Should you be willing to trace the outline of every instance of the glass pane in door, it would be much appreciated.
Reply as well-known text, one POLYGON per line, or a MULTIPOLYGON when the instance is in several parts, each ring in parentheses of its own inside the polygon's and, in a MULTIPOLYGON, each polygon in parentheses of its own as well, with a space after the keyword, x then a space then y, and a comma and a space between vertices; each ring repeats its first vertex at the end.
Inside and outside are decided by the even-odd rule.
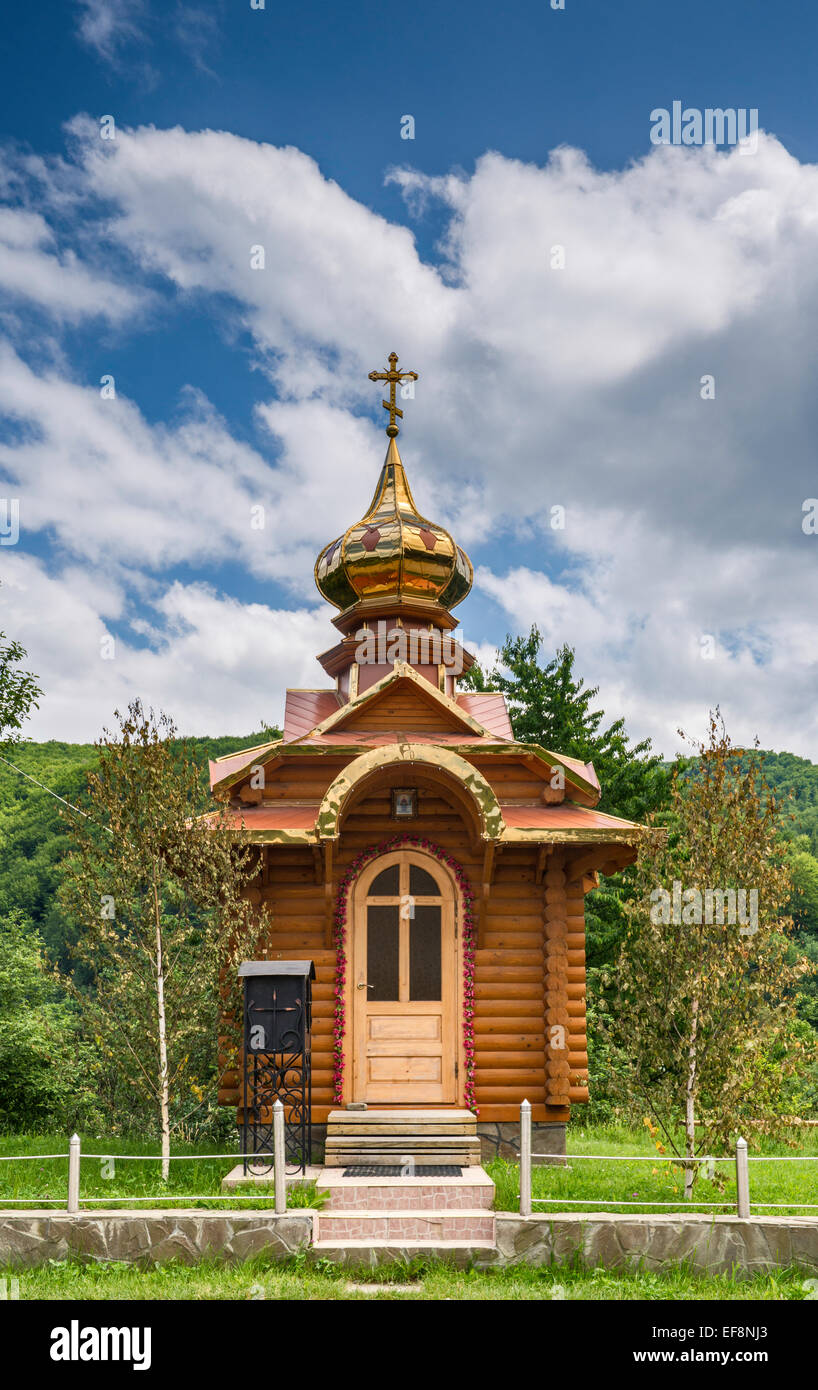
POLYGON ((409 953, 410 961, 410 1000, 437 1001, 441 999, 441 909, 439 905, 428 905, 416 904, 414 918, 408 923, 410 931, 409 953))
POLYGON ((424 869, 415 864, 410 864, 409 873, 409 893, 415 896, 439 896, 441 891, 438 884, 431 874, 424 869))
POLYGON ((379 872, 373 880, 368 891, 369 896, 397 896, 399 892, 399 876, 400 868, 399 864, 395 864, 379 872))
POLYGON ((397 1001, 399 997, 399 940, 400 926, 398 905, 370 904, 367 908, 367 980, 366 996, 369 1001, 397 1001))

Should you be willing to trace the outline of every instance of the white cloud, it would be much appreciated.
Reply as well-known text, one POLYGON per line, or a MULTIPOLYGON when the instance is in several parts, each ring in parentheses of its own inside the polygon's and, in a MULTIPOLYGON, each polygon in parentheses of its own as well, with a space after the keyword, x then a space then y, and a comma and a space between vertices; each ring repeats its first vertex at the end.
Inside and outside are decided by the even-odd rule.
POLYGON ((142 37, 140 24, 145 12, 144 0, 78 0, 77 30, 80 38, 84 44, 95 51, 100 58, 109 63, 115 63, 122 48, 142 37))
POLYGON ((117 622, 124 610, 105 578, 71 569, 52 575, 34 557, 5 553, 2 590, 3 625, 27 650, 26 668, 36 672, 45 693, 25 730, 27 736, 82 741, 98 738, 104 726, 111 727, 113 711, 138 695, 147 703, 167 711, 184 732, 202 734, 242 733, 282 719, 285 689, 289 685, 320 685, 327 681, 314 656, 333 642, 324 609, 275 610, 260 604, 244 604, 205 585, 173 584, 157 595, 152 611, 156 623, 149 646, 117 635, 117 622), (114 635, 113 658, 103 656, 110 636, 114 635))
POLYGON ((83 319, 98 316, 117 322, 134 315, 148 296, 135 293, 106 276, 85 267, 70 248, 61 255, 54 249, 55 235, 42 216, 22 208, 0 207, 0 286, 12 301, 24 301, 45 310, 58 322, 76 323, 83 319))
MULTIPOLYGON (((143 276, 160 274, 177 299, 207 301, 231 332, 237 314, 278 397, 258 411, 276 460, 239 442, 205 402, 194 397, 182 426, 149 426, 131 401, 99 402, 96 390, 52 376, 45 393, 32 370, 8 358, 5 407, 29 424, 32 435, 8 454, 21 485, 30 478, 29 526, 54 528, 62 546, 129 587, 182 559, 213 566, 229 553, 257 575, 293 579, 300 598, 309 596, 314 552, 361 512, 381 460, 372 425, 354 414, 374 401, 366 375, 394 347, 421 376, 400 440, 419 503, 469 544, 506 544, 507 556, 481 568, 480 584, 520 629, 538 620, 552 645, 576 642, 587 679, 602 682, 601 703, 669 750, 678 723, 700 731, 706 707, 721 700, 736 734, 818 755, 815 713, 815 574, 818 540, 801 532, 802 500, 815 494, 813 385, 818 294, 818 170, 794 160, 776 140, 761 134, 756 155, 661 147, 621 172, 599 173, 577 151, 560 150, 543 169, 490 153, 471 175, 437 180, 403 170, 394 174, 410 200, 443 200, 450 218, 442 266, 421 262, 411 233, 359 205, 298 149, 274 149, 223 132, 123 131, 107 150, 88 119, 75 121, 77 193, 107 200, 115 210, 104 226, 143 276), (269 510, 265 532, 249 532, 247 508, 259 501, 269 510), (713 632, 721 655, 702 661, 698 638, 713 632), (566 531, 548 529, 553 504, 567 507, 566 531), (716 400, 701 399, 700 378, 715 375, 716 400), (249 268, 253 245, 265 247, 266 269, 249 268), (554 245, 565 246, 565 270, 550 268, 554 245)), ((45 229, 30 224, 42 253, 50 254, 45 229)))

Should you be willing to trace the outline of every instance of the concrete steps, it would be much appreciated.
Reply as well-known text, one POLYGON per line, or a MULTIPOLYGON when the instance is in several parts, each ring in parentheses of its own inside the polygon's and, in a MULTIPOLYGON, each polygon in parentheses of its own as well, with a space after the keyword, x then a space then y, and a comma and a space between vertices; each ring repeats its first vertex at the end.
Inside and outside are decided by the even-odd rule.
POLYGON ((464 1167, 461 1177, 436 1178, 388 1177, 345 1177, 334 1168, 324 1168, 316 1178, 317 1189, 327 1194, 323 1214, 354 1210, 375 1213, 395 1210, 434 1213, 462 1210, 492 1212, 495 1191, 494 1184, 482 1167, 464 1167))
POLYGON ((461 1177, 345 1177, 337 1167, 326 1166, 315 1180, 318 1191, 326 1194, 325 1205, 315 1214, 313 1246, 329 1258, 352 1263, 369 1251, 368 1260, 375 1263, 397 1248, 468 1258, 468 1252, 495 1248, 494 1184, 479 1164, 464 1167, 461 1177))
POLYGON ((476 1242, 495 1244, 495 1213, 479 1209, 427 1212, 411 1210, 373 1210, 320 1211, 315 1217, 315 1243, 339 1245, 360 1241, 368 1245, 375 1243, 398 1245, 413 1244, 422 1241, 437 1244, 454 1240, 470 1245, 476 1242))
POLYGON ((476 1117, 467 1110, 370 1110, 362 1111, 336 1110, 329 1113, 325 1149, 325 1163, 328 1168, 365 1164, 403 1164, 408 1158, 420 1164, 457 1164, 465 1167, 480 1165, 480 1146, 476 1128, 476 1117))

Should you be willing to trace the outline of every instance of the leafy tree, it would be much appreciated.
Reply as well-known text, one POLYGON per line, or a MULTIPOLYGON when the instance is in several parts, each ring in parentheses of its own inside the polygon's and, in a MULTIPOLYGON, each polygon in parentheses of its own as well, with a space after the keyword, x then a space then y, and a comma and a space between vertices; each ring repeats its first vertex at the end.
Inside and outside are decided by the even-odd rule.
POLYGON ((24 1130, 43 1125, 73 1127, 96 1120, 99 1111, 92 1090, 95 1059, 80 1037, 78 1015, 46 960, 43 941, 35 927, 16 911, 0 920, 0 1122, 4 1127, 24 1130))
POLYGON ((42 693, 35 676, 30 672, 18 668, 21 661, 25 659, 27 653, 18 642, 8 639, 5 633, 0 632, 0 746, 18 741, 22 727, 32 707, 38 707, 38 698, 42 693))
POLYGON ((73 845, 60 889, 64 907, 81 927, 74 953, 90 974, 92 989, 81 995, 86 1020, 146 1116, 152 1113, 161 1139, 164 1179, 168 1176, 171 1131, 199 1109, 216 1083, 215 1053, 220 1005, 240 1019, 235 992, 238 961, 251 953, 262 923, 253 922, 243 890, 256 868, 256 850, 236 847, 232 816, 225 804, 205 816, 199 816, 200 766, 167 717, 146 712, 139 700, 132 702, 115 735, 105 731, 82 810, 71 822, 73 845))
MULTIPOLYGON (((787 1080, 804 1056, 804 1033, 797 1017, 796 987, 809 966, 803 959, 789 957, 790 920, 784 916, 791 889, 775 799, 764 780, 762 760, 733 749, 718 714, 711 716, 708 744, 701 745, 694 775, 673 778, 668 833, 653 833, 640 852, 633 900, 627 904, 628 928, 616 974, 616 998, 609 1016, 609 1030, 623 1065, 622 1090, 627 1097, 638 1096, 653 1125, 677 1155, 687 1160, 717 1150, 746 1123, 771 1133, 781 1124, 787 1080), (742 918, 730 922, 724 904, 707 892, 742 889, 749 893, 742 918), (676 883, 676 905, 670 904, 676 883)), ((685 1196, 691 1197, 697 1165, 685 1165, 685 1196)))
MULTIPOLYGON (((810 838, 805 834, 796 837, 791 843, 787 858, 792 884, 792 892, 788 908, 795 925, 795 946, 814 966, 818 967, 818 860, 810 851, 810 838)), ((818 969, 814 973, 805 977, 799 991, 799 1010, 802 1017, 818 1032, 818 969)))
POLYGON ((818 859, 809 850, 810 841, 805 834, 793 841, 787 860, 792 882, 792 893, 789 909, 798 932, 814 936, 818 941, 818 859))

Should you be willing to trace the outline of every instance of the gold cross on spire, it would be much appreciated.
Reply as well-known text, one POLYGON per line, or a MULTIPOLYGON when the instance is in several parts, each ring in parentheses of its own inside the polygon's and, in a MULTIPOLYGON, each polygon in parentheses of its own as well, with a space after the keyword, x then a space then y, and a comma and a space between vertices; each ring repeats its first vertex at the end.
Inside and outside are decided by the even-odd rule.
POLYGON ((414 381, 418 379, 417 372, 397 371, 398 355, 393 351, 389 356, 389 370, 385 372, 371 371, 368 378, 373 381, 386 381, 389 385, 389 400, 382 400, 382 406, 389 411, 389 423, 385 431, 389 437, 396 437, 400 431, 396 423, 396 418, 403 419, 403 413, 396 404, 396 388, 399 383, 410 380, 414 381))

